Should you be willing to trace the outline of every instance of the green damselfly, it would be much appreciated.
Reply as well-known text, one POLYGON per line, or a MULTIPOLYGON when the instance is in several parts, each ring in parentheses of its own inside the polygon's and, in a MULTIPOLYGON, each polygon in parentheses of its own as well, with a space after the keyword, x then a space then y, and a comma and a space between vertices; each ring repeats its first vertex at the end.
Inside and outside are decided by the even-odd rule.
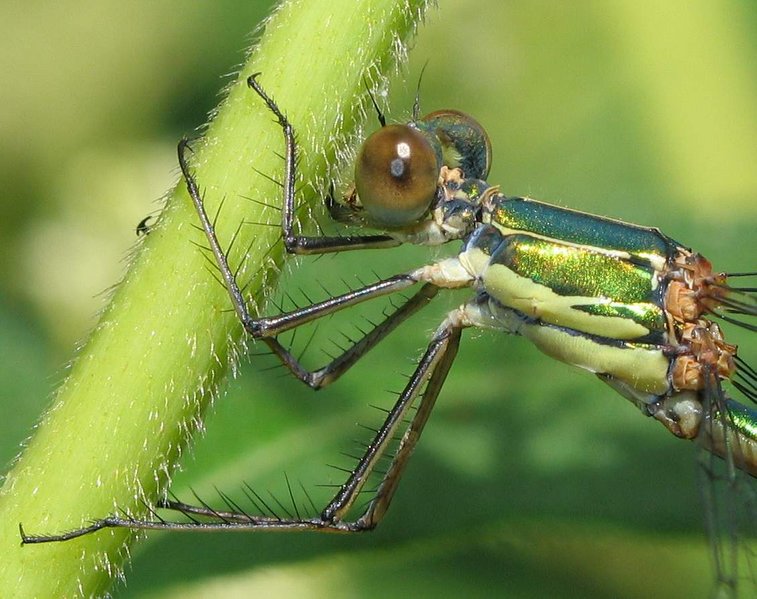
POLYGON ((734 475, 757 477, 757 412, 727 396, 721 382, 728 380, 752 403, 757 397, 757 375, 730 344, 712 317, 755 330, 745 319, 757 315, 752 288, 728 286, 728 278, 753 275, 716 273, 706 259, 653 228, 642 227, 502 193, 487 182, 492 150, 485 130, 474 120, 461 112, 445 109, 420 118, 417 101, 409 125, 388 125, 379 111, 380 129, 366 140, 356 159, 355 183, 339 203, 329 194, 326 207, 337 222, 382 230, 377 235, 307 236, 295 234, 296 145, 292 125, 253 76, 247 81, 279 121, 286 142, 282 230, 287 252, 303 255, 394 247, 404 243, 432 246, 458 240, 462 245, 460 253, 309 306, 271 317, 257 318, 251 313, 204 206, 202 195, 186 161, 187 142, 179 144, 179 163, 234 309, 248 334, 266 344, 295 377, 315 389, 331 384, 410 316, 425 306, 443 289, 471 288, 472 297, 444 317, 400 396, 347 479, 317 517, 252 515, 229 501, 223 510, 169 499, 157 505, 189 516, 189 522, 113 515, 68 533, 39 536, 21 533, 24 544, 66 540, 106 528, 193 530, 265 529, 355 532, 373 529, 383 517, 454 360, 464 328, 476 327, 524 336, 547 355, 592 372, 679 438, 696 439, 706 450, 724 459, 734 475), (321 368, 310 371, 276 338, 283 333, 368 300, 415 288, 421 287, 345 351, 321 368), (380 457, 390 454, 390 464, 366 508, 355 518, 348 517, 380 457), (401 439, 396 447, 391 440, 400 433, 401 439))

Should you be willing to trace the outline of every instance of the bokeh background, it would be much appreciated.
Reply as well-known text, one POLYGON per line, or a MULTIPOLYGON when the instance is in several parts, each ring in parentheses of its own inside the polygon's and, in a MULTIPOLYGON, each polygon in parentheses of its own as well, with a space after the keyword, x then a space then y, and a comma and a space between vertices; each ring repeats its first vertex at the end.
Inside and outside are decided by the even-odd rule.
MULTIPOLYGON (((137 546, 119 597, 177 597, 250 596, 255 592, 284 597, 488 596, 705 597, 712 579, 694 446, 674 439, 591 376, 552 362, 518 339, 468 331, 457 362, 387 518, 377 532, 353 538, 309 535, 152 534, 137 546)), ((745 2, 503 2, 441 2, 420 30, 405 73, 395 81, 390 98, 390 119, 409 115, 419 73, 428 60, 420 93, 423 109, 457 108, 474 115, 487 128, 495 151, 491 178, 508 192, 657 227, 708 256, 718 268, 735 271, 754 269, 757 173, 757 5, 745 2)), ((0 462, 9 465, 66 372, 66 365, 95 322, 107 291, 123 274, 139 220, 160 207, 159 197, 176 182, 175 141, 201 125, 242 55, 250 33, 271 7, 264 1, 90 3, 70 0, 38 4, 3 3, 0 7, 0 208, 0 407, 0 462)), ((327 464, 349 467, 350 440, 369 436, 357 423, 376 427, 382 416, 372 405, 389 405, 448 303, 417 317, 336 385, 315 395, 274 368, 271 358, 253 356, 210 415, 173 488, 187 499, 190 486, 209 502, 216 498, 214 486, 233 494, 245 481, 288 502, 284 473, 320 502, 342 475, 327 464)), ((281 284, 296 297, 343 291, 344 285, 391 274, 429 260, 428 250, 403 249, 301 262, 281 284)), ((318 329, 313 359, 324 360, 318 350, 353 324, 349 319, 318 329)), ((736 335, 749 359, 749 340, 736 335)))

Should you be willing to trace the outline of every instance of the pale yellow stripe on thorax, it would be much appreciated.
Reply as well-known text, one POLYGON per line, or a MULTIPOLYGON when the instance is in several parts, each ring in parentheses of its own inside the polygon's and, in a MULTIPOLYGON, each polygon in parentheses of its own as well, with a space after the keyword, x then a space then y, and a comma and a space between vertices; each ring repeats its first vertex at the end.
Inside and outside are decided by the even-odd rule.
POLYGON ((514 308, 527 315, 550 323, 588 333, 616 339, 634 339, 647 335, 650 331, 642 325, 628 318, 589 314, 573 307, 579 305, 603 304, 610 303, 609 299, 593 297, 575 296, 561 296, 548 287, 521 276, 501 264, 491 264, 483 267, 480 276, 487 293, 505 306, 514 308))

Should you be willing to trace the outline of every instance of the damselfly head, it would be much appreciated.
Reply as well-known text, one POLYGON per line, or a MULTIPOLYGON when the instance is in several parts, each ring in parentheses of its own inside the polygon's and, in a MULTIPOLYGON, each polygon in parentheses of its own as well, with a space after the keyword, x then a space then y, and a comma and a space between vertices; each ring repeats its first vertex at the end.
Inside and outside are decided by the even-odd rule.
POLYGON ((387 229, 400 229, 412 226, 424 219, 432 208, 439 187, 446 183, 440 179, 440 169, 460 169, 463 178, 475 180, 486 179, 491 162, 491 144, 482 126, 470 116, 456 110, 441 110, 406 125, 387 125, 373 133, 362 145, 355 164, 355 187, 359 204, 365 211, 367 221, 374 226, 387 229))

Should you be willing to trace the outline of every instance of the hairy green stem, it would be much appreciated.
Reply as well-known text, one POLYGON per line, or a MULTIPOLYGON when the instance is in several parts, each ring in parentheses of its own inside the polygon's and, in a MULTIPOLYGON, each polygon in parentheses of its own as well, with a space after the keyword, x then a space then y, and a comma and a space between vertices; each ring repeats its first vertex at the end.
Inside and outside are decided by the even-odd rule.
MULTIPOLYGON (((64 543, 21 546, 17 526, 21 522, 28 534, 58 533, 119 510, 137 514, 144 510, 141 501, 153 501, 163 489, 210 400, 225 377, 242 332, 223 289, 212 276, 198 244, 204 244, 196 216, 182 183, 178 185, 102 316, 24 452, 7 477, 0 496, 0 587, 3 595, 47 597, 102 594, 122 568, 133 534, 124 530, 108 530, 64 543)), ((219 210, 218 233, 226 248, 241 221, 278 224, 281 213, 244 198, 268 200, 279 197, 281 189, 258 172, 281 178, 283 142, 280 130, 258 97, 245 86, 245 77, 260 70, 260 82, 285 111, 296 129, 301 150, 300 173, 303 183, 326 179, 328 166, 360 120, 364 81, 391 67, 427 7, 425 0, 333 0, 326 2, 285 1, 267 23, 260 39, 201 140, 195 143, 191 161, 211 215, 219 210)), ((239 276, 253 299, 262 299, 273 284, 284 259, 277 226, 241 226, 230 256, 232 265, 242 264, 239 276)))

